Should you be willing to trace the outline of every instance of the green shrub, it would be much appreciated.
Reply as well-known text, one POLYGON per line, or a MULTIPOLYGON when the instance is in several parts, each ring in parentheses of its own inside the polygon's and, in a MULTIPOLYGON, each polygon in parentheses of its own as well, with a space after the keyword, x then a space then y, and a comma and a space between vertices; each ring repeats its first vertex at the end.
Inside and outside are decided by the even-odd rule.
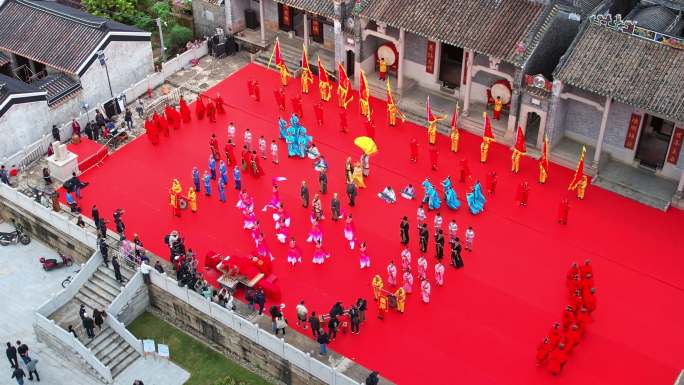
POLYGON ((170 48, 174 49, 178 49, 184 47, 188 41, 193 40, 193 34, 192 30, 186 27, 176 24, 171 27, 169 35, 169 44, 170 48))

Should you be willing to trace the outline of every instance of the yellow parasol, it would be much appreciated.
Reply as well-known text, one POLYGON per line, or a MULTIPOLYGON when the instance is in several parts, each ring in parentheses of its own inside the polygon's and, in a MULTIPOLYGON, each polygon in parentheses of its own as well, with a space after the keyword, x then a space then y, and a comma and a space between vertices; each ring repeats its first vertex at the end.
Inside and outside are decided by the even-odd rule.
POLYGON ((365 136, 361 136, 354 139, 354 144, 358 147, 367 155, 372 155, 378 152, 377 146, 372 138, 365 136))

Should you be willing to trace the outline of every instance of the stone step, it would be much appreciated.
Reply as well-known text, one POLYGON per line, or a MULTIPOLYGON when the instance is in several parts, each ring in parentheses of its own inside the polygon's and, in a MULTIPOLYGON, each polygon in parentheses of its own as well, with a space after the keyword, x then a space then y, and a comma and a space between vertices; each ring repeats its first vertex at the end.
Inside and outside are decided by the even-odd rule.
POLYGON ((140 358, 140 355, 131 348, 132 353, 130 354, 110 368, 111 369, 113 378, 117 377, 117 376, 138 359, 140 358))
MULTIPOLYGON (((105 341, 109 340, 110 336, 114 333, 113 329, 105 326, 104 328, 97 333, 93 339, 89 339, 85 346, 92 350, 105 341)), ((86 331, 83 331, 84 336, 86 331)))
MULTIPOLYGON (((103 265, 99 266, 97 271, 98 271, 108 276, 113 280, 116 281, 115 275, 113 270, 111 267, 111 263, 109 268, 103 265)), ((135 272, 131 270, 125 268, 125 263, 121 261, 120 260, 121 266, 120 271, 123 277, 127 280, 128 280, 132 277, 135 272)))
POLYGON ((136 353, 132 347, 127 344, 123 340, 119 338, 120 342, 115 349, 110 352, 107 356, 100 358, 100 361, 106 366, 110 368, 110 369, 123 361, 128 356, 132 353, 136 353))
POLYGON ((662 211, 667 211, 671 203, 671 202, 644 192, 633 188, 627 184, 607 178, 601 174, 591 183, 607 190, 636 201, 648 206, 658 209, 662 211))
POLYGON ((75 296, 75 298, 85 305, 88 310, 91 311, 96 308, 102 310, 109 306, 107 303, 102 303, 100 298, 93 298, 89 292, 83 291, 83 287, 82 290, 78 292, 75 296))
POLYGON ((104 342, 102 348, 98 348, 98 350, 94 352, 98 358, 106 365, 111 362, 112 358, 118 356, 128 345, 122 338, 115 334, 109 338, 109 341, 105 344, 104 342))
POLYGON ((91 280, 90 280, 82 287, 80 291, 89 292, 90 297, 98 300, 99 298, 100 302, 108 305, 115 297, 115 295, 100 287, 91 280))
POLYGON ((99 288, 114 296, 114 298, 120 294, 121 290, 121 286, 118 282, 109 280, 106 276, 97 275, 97 273, 91 277, 90 282, 95 285, 99 288))

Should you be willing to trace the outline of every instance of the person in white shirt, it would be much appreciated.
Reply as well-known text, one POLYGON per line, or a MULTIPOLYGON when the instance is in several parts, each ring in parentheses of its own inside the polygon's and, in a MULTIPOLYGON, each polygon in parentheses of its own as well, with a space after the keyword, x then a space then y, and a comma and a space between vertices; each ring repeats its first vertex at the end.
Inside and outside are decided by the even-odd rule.
POLYGON ((232 121, 230 123, 227 128, 228 138, 232 143, 235 143, 235 137, 236 129, 232 121))
POLYGON ((466 243, 466 250, 472 252, 473 241, 475 236, 475 233, 471 226, 469 226, 465 233, 466 243))
POLYGON ((448 230, 450 238, 451 239, 455 239, 457 236, 458 226, 455 220, 456 219, 452 219, 448 226, 448 230))
POLYGON ((387 186, 382 192, 377 195, 386 203, 388 203, 392 204, 396 202, 396 195, 394 191, 391 186, 387 186))
POLYGON ((248 150, 252 151, 252 134, 249 129, 247 127, 244 133, 244 143, 248 150))
POLYGON ((410 184, 404 188, 401 192, 401 196, 405 198, 406 199, 411 200, 415 199, 415 191, 412 185, 413 184, 410 184))
POLYGON ((278 155, 278 146, 275 140, 272 140, 272 142, 270 146, 270 149, 272 158, 272 162, 275 164, 279 164, 278 155))
POLYGON ((297 323, 296 323, 298 327, 303 325, 303 329, 308 329, 307 322, 308 309, 305 307, 303 299, 296 307, 297 319, 297 323))

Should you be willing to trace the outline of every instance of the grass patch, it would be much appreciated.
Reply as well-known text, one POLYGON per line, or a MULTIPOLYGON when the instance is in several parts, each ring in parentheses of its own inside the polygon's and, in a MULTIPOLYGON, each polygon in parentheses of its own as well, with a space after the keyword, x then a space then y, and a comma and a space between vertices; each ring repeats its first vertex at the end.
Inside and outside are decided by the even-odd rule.
POLYGON ((150 313, 145 312, 129 325, 128 329, 139 339, 153 339, 157 343, 168 344, 170 351, 171 360, 191 374, 190 378, 184 385, 213 385, 228 377, 234 379, 236 383, 250 385, 269 385, 267 381, 261 377, 245 369, 235 362, 208 347, 174 326, 150 313))

